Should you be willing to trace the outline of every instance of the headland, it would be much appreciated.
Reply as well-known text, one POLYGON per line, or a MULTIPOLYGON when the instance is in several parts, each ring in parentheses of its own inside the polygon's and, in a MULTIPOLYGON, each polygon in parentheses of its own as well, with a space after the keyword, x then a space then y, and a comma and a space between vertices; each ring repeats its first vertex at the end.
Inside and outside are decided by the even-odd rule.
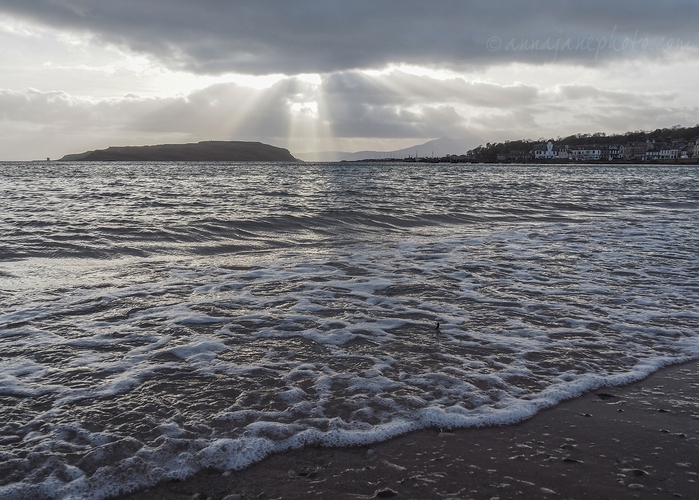
POLYGON ((288 150, 258 142, 228 141, 204 141, 196 143, 151 145, 143 146, 110 147, 106 149, 66 155, 59 161, 204 161, 208 162, 221 161, 237 161, 292 162, 298 161, 288 150))

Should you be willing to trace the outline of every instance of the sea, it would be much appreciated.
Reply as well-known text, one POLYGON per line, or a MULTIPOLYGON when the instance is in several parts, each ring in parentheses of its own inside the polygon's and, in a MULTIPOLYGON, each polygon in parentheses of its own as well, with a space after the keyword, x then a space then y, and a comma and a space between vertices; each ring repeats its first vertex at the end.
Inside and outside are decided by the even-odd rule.
POLYGON ((632 383, 665 366, 699 358, 699 167, 676 165, 501 165, 390 163, 94 163, 0 163, 0 499, 103 499, 206 470, 240 470, 277 452, 311 446, 364 446, 424 428, 448 429, 511 424, 595 388, 632 383))

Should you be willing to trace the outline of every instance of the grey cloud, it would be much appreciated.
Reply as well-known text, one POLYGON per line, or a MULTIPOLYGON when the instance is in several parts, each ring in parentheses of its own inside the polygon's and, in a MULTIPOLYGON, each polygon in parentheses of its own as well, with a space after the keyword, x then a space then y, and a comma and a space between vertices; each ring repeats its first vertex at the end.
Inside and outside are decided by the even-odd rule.
POLYGON ((531 138, 533 130, 538 130, 541 126, 536 119, 542 110, 541 109, 524 108, 520 109, 504 110, 494 113, 490 112, 485 114, 479 114, 470 118, 470 125, 478 129, 489 130, 496 133, 504 140, 515 138, 531 138))
POLYGON ((466 117, 460 114, 454 107, 445 105, 429 106, 421 106, 415 109, 406 109, 394 106, 389 106, 353 104, 345 106, 338 112, 333 112, 332 129, 337 138, 423 138, 427 139, 443 137, 458 137, 468 130, 466 117))
POLYGON ((483 82, 470 82, 462 78, 442 80, 426 76, 411 75, 397 70, 387 75, 370 76, 359 72, 351 72, 337 73, 330 75, 323 80, 323 90, 330 98, 371 103, 412 105, 426 102, 458 103, 489 107, 504 107, 534 102, 540 93, 536 87, 528 85, 500 85, 483 82))
MULTIPOLYGON (((13 121, 21 123, 51 124, 64 123, 77 123, 81 121, 94 122, 94 117, 100 113, 89 101, 76 98, 60 91, 42 92, 32 89, 22 91, 0 90, 0 121, 13 121)), ((102 109, 107 104, 102 103, 102 109)))
POLYGON ((257 90, 230 84, 215 85, 188 95, 175 98, 154 100, 142 103, 144 108, 155 107, 151 111, 140 111, 133 125, 141 129, 206 134, 215 134, 232 122, 239 123, 238 137, 286 137, 292 125, 293 119, 290 109, 294 103, 316 102, 321 120, 329 123, 335 136, 385 138, 420 137, 430 138, 451 135, 467 121, 454 106, 472 103, 494 106, 499 99, 501 106, 516 105, 516 96, 523 94, 523 101, 528 102, 537 91, 530 88, 524 90, 488 84, 480 89, 476 99, 471 94, 472 86, 461 79, 442 81, 427 77, 415 77, 401 73, 372 77, 359 73, 346 73, 326 77, 319 86, 296 78, 286 78, 267 89, 257 90), (512 92, 513 96, 503 98, 507 92, 512 92))
POLYGON ((433 124, 439 124, 445 127, 457 126, 464 123, 464 117, 458 113, 454 107, 445 105, 430 107, 423 107, 421 111, 422 118, 425 122, 433 124))
POLYGON ((0 90, 0 143, 0 150, 11 151, 17 140, 12 130, 24 130, 34 143, 47 146, 49 137, 60 150, 43 152, 35 157, 56 156, 88 149, 118 145, 214 139, 257 140, 285 147, 287 139, 308 130, 298 126, 299 122, 310 118, 294 113, 294 107, 316 102, 319 121, 325 123, 336 139, 366 138, 387 139, 458 137, 486 131, 489 139, 537 138, 541 135, 565 135, 578 132, 616 132, 694 122, 698 109, 684 104, 682 97, 665 94, 602 91, 592 86, 570 85, 541 90, 527 86, 513 87, 467 82, 461 79, 439 80, 397 72, 370 77, 357 71, 325 77, 319 85, 295 77, 282 79, 270 88, 255 89, 230 83, 214 85, 188 94, 174 97, 141 97, 130 95, 117 99, 94 100, 72 96, 63 92, 18 91, 0 90))
POLYGON ((696 51, 699 40, 695 24, 699 18, 699 4, 693 0, 622 0, 618 1, 502 0, 483 2, 452 0, 429 2, 414 0, 342 0, 253 1, 205 0, 194 2, 187 0, 121 0, 115 3, 96 0, 0 0, 0 11, 63 29, 93 34, 97 39, 123 46, 158 59, 168 66, 199 73, 327 73, 358 68, 379 68, 393 62, 459 68, 519 61, 536 63, 567 62, 591 65, 619 59, 638 57, 662 57, 670 53, 686 50, 696 51))
MULTIPOLYGON (((37 138, 45 133, 69 138, 60 154, 110 145, 151 143, 172 140, 184 141, 214 139, 257 140, 283 146, 292 133, 303 133, 303 128, 294 130, 295 120, 304 120, 293 114, 293 105, 317 102, 319 119, 327 123, 335 138, 420 138, 429 139, 446 136, 457 136, 466 130, 466 120, 454 106, 432 99, 421 99, 420 105, 414 105, 410 100, 406 103, 384 104, 376 102, 370 94, 360 93, 354 96, 321 96, 320 86, 295 78, 287 78, 266 89, 254 89, 233 84, 219 84, 185 95, 173 97, 141 97, 129 95, 119 99, 94 100, 75 97, 63 92, 17 91, 0 91, 0 124, 11 124, 15 127, 33 131, 37 138), (92 138, 96 133, 108 138, 108 143, 93 144, 92 138), (89 144, 81 144, 81 138, 91 139, 89 144)), ((47 156, 59 156, 49 152, 47 156)))
MULTIPOLYGON (((561 97, 567 100, 582 100, 605 101, 618 104, 623 103, 643 105, 647 102, 647 96, 644 96, 621 91, 602 90, 591 85, 583 85, 570 84, 559 86, 557 89, 561 97)), ((652 97, 657 101, 670 101, 678 97, 673 93, 656 94, 652 97)))
POLYGON ((231 84, 219 84, 192 93, 186 96, 153 100, 148 112, 141 112, 132 118, 131 127, 143 130, 154 130, 183 133, 208 137, 218 137, 225 130, 237 138, 268 137, 283 137, 287 135, 290 121, 289 104, 299 92, 298 82, 285 80, 268 89, 258 90, 231 84))
POLYGON ((598 132, 619 133, 636 130, 653 130, 660 127, 668 127, 678 124, 696 124, 699 110, 696 106, 690 107, 666 107, 650 102, 644 106, 634 105, 610 105, 596 104, 592 106, 568 107, 568 119, 553 118, 546 113, 552 108, 545 106, 516 110, 509 112, 480 116, 472 120, 470 124, 477 129, 488 129, 491 137, 496 136, 501 140, 520 138, 537 139, 541 137, 554 137, 580 133, 594 133, 598 132))
POLYGON ((692 125, 698 123, 699 108, 695 106, 685 107, 677 107, 663 106, 652 101, 643 106, 622 104, 600 107, 589 112, 576 114, 575 118, 581 122, 588 123, 590 131, 603 130, 630 131, 635 130, 653 130, 660 127, 667 127, 677 124, 692 125))

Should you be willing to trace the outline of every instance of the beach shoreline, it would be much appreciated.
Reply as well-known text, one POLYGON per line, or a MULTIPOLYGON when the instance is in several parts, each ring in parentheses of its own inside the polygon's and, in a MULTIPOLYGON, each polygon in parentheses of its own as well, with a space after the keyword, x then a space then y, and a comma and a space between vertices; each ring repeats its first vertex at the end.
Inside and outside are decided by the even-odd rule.
POLYGON ((452 430, 426 429, 371 446, 352 448, 310 447, 274 455, 241 471, 202 471, 183 481, 168 481, 138 492, 117 497, 121 500, 197 499, 356 498, 613 498, 693 498, 699 486, 699 360, 664 368, 644 379, 626 386, 598 389, 540 412, 531 419, 508 426, 452 430))

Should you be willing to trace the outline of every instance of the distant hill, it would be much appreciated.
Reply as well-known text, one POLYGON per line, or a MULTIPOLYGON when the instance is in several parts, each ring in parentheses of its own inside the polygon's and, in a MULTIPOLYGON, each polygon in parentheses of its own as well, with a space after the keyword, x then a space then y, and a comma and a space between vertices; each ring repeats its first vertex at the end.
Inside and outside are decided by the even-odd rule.
POLYGON ((479 143, 478 138, 466 138, 457 140, 449 138, 441 138, 421 144, 398 150, 390 151, 375 151, 341 152, 334 151, 306 153, 297 153, 298 157, 305 161, 331 162, 334 161, 353 161, 365 159, 395 158, 420 157, 442 157, 451 154, 461 155, 465 153, 479 143))
POLYGON ((169 144, 145 146, 110 147, 106 149, 66 155, 60 161, 268 161, 272 162, 281 161, 299 161, 291 155, 287 149, 280 148, 257 142, 225 141, 203 141, 198 143, 176 144, 169 144))

